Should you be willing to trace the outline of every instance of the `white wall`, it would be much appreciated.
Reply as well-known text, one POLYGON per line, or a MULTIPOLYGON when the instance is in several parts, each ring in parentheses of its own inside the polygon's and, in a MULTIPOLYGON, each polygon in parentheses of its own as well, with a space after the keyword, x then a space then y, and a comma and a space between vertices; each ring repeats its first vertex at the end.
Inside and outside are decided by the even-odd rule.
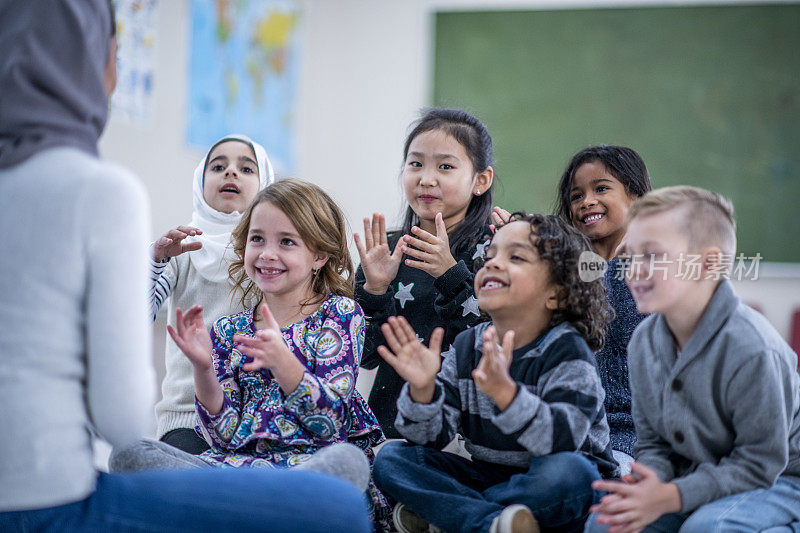
MULTIPOLYGON (((438 9, 512 9, 650 5, 760 3, 767 1, 697 1, 588 0, 304 0, 302 64, 297 101, 296 176, 316 182, 331 193, 347 213, 354 230, 360 230, 361 218, 375 211, 383 212, 393 221, 401 210, 402 196, 398 181, 402 144, 409 124, 429 101, 433 34, 433 13, 438 9)), ((134 170, 146 184, 152 203, 154 237, 191 217, 191 174, 202 154, 185 146, 190 1, 186 0, 160 0, 158 9, 153 123, 142 127, 125 123, 113 114, 101 143, 102 155, 134 170)), ((748 300, 758 303, 783 334, 788 334, 787 311, 800 306, 800 269, 795 268, 788 274, 762 284, 740 285, 748 294, 748 300)))
MULTIPOLYGON (((593 8, 605 6, 648 6, 696 4, 777 3, 772 0, 677 0, 352 0, 298 0, 304 6, 301 72, 297 102, 296 145, 297 177, 314 181, 330 192, 341 204, 356 230, 362 217, 377 210, 394 219, 401 209, 401 193, 398 181, 402 144, 409 125, 429 101, 432 63, 433 15, 436 10, 593 8)), ((142 178, 151 195, 154 237, 191 217, 191 175, 202 154, 185 144, 190 0, 161 0, 158 5, 153 123, 143 126, 130 125, 112 114, 100 147, 103 155, 132 169, 142 178)))
MULTIPOLYGON (((362 0, 309 0, 304 3, 302 55, 296 126, 297 177, 314 181, 333 195, 357 229, 361 218, 374 211, 384 212, 392 221, 400 211, 402 198, 398 180, 402 145, 408 126, 427 101, 428 21, 420 1, 390 2, 362 0)), ((100 145, 103 155, 134 170, 143 180, 151 194, 154 237, 180 223, 188 221, 191 215, 191 173, 203 154, 185 145, 187 77, 190 17, 188 0, 163 0, 159 2, 153 124, 142 126, 132 125, 112 115, 100 145)))

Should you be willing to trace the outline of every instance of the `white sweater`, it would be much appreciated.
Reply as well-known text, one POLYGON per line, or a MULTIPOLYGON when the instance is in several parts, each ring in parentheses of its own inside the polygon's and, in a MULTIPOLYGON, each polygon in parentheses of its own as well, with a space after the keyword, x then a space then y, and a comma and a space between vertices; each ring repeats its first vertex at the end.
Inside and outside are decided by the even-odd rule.
MULTIPOLYGON (((168 312, 168 323, 175 328, 175 314, 178 307, 185 310, 196 304, 203 306, 203 316, 206 326, 210 328, 218 318, 240 312, 245 308, 239 303, 239 294, 234 301, 231 293, 233 286, 227 281, 220 283, 214 283, 202 277, 192 264, 192 252, 188 252, 170 259, 167 264, 152 262, 150 266, 151 278, 150 307, 153 318, 163 302, 169 297, 168 312)), ((192 428, 199 423, 194 405, 195 393, 192 366, 188 359, 180 350, 171 338, 167 336, 165 351, 166 374, 162 386, 162 399, 156 404, 157 430, 157 439, 175 428, 192 428)))
POLYGON ((151 353, 151 330, 147 315, 147 240, 149 232, 149 211, 145 192, 133 174, 72 148, 57 148, 44 151, 11 169, 0 170, 0 402, 4 412, 0 443, 0 511, 44 508, 81 500, 93 492, 96 478, 91 443, 90 426, 113 445, 123 445, 145 434, 151 411, 154 380, 151 353))

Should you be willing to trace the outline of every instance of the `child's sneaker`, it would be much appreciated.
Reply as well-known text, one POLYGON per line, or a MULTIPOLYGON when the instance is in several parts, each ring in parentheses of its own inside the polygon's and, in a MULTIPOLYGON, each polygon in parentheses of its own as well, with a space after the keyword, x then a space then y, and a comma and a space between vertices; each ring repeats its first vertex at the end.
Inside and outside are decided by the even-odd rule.
POLYGON ((394 506, 392 516, 395 528, 400 533, 441 533, 440 529, 434 526, 419 516, 402 503, 399 503, 394 506))
POLYGON ((490 529, 490 533, 539 533, 540 529, 536 520, 531 511, 527 506, 519 504, 515 504, 506 507, 493 521, 490 529))

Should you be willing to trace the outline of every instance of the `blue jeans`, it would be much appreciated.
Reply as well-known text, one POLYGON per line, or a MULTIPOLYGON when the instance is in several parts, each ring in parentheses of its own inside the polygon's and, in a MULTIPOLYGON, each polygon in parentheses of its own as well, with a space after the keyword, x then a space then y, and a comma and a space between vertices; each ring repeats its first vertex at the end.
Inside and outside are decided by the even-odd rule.
POLYGON ((518 503, 528 505, 542 527, 558 528, 564 531, 581 531, 590 505, 595 502, 591 482, 600 478, 597 467, 590 461, 578 453, 561 453, 533 458, 528 469, 469 460, 457 455, 403 442, 391 442, 380 449, 373 466, 373 475, 378 487, 434 525, 450 533, 488 531, 494 518, 508 505, 518 503))
POLYGON ((264 469, 209 469, 172 471, 154 471, 126 474, 99 474, 95 491, 82 501, 45 509, 22 511, 0 512, 0 531, 19 532, 126 532, 235 531, 306 532, 355 531, 365 533, 371 530, 363 497, 352 484, 329 476, 312 472, 264 469))
MULTIPOLYGON (((773 533, 800 533, 800 484, 780 477, 774 486, 768 489, 758 489, 728 496, 702 506, 690 514, 672 514, 664 515, 643 530, 650 533, 670 533, 679 531, 683 533, 747 532, 758 531, 773 533)), ((592 515, 586 525, 585 532, 590 533, 605 533, 609 528, 596 522, 596 516, 592 515)))

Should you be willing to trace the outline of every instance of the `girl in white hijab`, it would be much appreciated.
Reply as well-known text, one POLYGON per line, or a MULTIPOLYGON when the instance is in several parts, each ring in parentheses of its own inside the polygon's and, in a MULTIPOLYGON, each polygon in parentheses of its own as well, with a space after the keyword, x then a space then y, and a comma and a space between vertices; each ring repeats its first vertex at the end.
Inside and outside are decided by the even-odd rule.
MULTIPOLYGON (((241 305, 231 299, 232 284, 228 277, 228 267, 235 254, 229 244, 232 231, 257 192, 274 181, 274 174, 265 150, 261 145, 242 135, 228 135, 217 141, 199 163, 194 173, 193 188, 193 215, 190 223, 170 230, 152 244, 150 305, 154 320, 162 303, 169 297, 168 320, 174 326, 176 307, 186 309, 197 303, 203 307, 203 318, 211 323, 220 317, 242 311, 241 305)), ((162 386, 162 399, 156 406, 157 422, 157 438, 186 452, 197 454, 208 449, 208 444, 193 431, 197 423, 194 399, 195 395, 191 365, 168 336, 165 351, 166 373, 162 386)))

